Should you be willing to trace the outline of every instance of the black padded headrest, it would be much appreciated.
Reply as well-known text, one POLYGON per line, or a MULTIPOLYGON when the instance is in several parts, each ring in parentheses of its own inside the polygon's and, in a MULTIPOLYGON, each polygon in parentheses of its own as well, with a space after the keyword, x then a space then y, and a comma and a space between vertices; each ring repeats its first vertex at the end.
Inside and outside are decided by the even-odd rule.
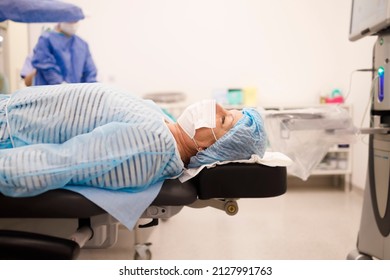
POLYGON ((198 194, 199 199, 222 198, 253 198, 272 197, 281 195, 285 193, 287 189, 287 172, 286 167, 271 167, 258 164, 236 163, 229 163, 229 164, 217 166, 216 168, 204 169, 195 177, 198 194))

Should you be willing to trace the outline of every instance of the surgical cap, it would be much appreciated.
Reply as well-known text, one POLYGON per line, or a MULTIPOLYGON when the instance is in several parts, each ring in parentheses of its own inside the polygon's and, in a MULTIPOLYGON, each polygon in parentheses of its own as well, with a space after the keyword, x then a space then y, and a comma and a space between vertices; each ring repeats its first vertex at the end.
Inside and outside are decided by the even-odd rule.
POLYGON ((212 145, 206 149, 197 153, 195 156, 191 157, 188 168, 193 168, 217 162, 249 159, 253 154, 257 154, 262 158, 266 150, 267 138, 262 117, 256 109, 250 108, 242 109, 243 117, 228 132, 212 145))

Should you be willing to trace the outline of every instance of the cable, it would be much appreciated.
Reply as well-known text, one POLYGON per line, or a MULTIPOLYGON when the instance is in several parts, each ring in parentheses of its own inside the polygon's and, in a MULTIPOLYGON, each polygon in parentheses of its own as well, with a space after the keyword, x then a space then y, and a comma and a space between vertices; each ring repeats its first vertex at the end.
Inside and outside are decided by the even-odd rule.
MULTIPOLYGON (((364 112, 363 115, 361 122, 360 127, 363 127, 363 124, 369 108, 372 100, 373 100, 374 90, 376 83, 379 77, 377 74, 374 79, 373 79, 371 84, 369 100, 368 101, 364 112)), ((366 142, 365 143, 364 138, 366 135, 363 135, 362 139, 361 139, 364 144, 368 144, 368 142, 366 142)))
POLYGON ((350 76, 349 83, 348 91, 344 99, 345 101, 346 102, 349 96, 351 91, 352 79, 353 74, 357 72, 371 72, 371 73, 375 72, 375 69, 371 68, 364 68, 362 69, 357 69, 351 72, 350 76))
POLYGON ((371 101, 373 97, 374 89, 376 82, 379 77, 377 74, 373 80, 372 79, 372 84, 371 84, 369 100, 368 100, 365 110, 363 114, 363 116, 360 127, 362 127, 367 113, 368 111, 369 106, 371 103, 371 101))

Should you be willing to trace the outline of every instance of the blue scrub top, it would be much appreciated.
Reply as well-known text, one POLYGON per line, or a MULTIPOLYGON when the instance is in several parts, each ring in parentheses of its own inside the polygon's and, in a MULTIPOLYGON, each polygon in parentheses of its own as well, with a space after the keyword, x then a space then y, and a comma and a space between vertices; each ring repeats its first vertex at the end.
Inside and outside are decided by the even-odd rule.
POLYGON ((97 70, 93 60, 87 43, 77 35, 70 36, 54 31, 50 31, 42 34, 39 39, 37 44, 34 49, 34 54, 32 60, 32 65, 37 71, 35 79, 35 85, 49 85, 60 84, 64 82, 69 83, 85 83, 96 82, 97 70))

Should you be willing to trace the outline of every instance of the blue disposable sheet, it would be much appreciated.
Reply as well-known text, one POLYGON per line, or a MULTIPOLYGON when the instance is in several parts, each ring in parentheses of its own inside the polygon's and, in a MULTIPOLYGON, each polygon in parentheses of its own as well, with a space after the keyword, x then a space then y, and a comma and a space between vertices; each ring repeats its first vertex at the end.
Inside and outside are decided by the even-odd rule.
POLYGON ((161 188, 163 183, 159 182, 151 186, 142 192, 132 193, 120 191, 116 191, 87 187, 67 186, 66 189, 79 193, 106 211, 130 230, 133 229, 141 215, 157 196, 161 188))
POLYGON ((82 9, 72 4, 54 0, 0 0, 0 21, 11 20, 17 22, 28 23, 51 22, 73 22, 78 21, 84 18, 84 15, 82 9))

